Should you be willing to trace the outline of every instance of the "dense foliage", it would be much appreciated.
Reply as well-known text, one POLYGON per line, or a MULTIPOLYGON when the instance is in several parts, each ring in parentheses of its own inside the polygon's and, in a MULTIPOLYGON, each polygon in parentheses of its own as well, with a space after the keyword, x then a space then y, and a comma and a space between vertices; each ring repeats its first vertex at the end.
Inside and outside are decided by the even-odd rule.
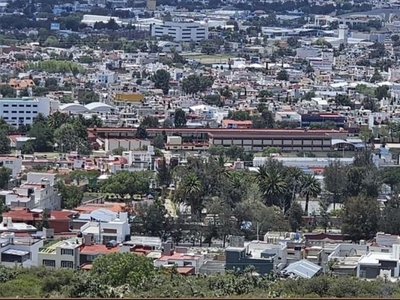
POLYGON ((151 260, 128 253, 116 253, 97 258, 94 263, 94 269, 90 271, 76 271, 65 269, 30 268, 30 269, 0 267, 0 297, 98 297, 102 298, 139 297, 164 298, 175 297, 258 297, 262 295, 269 298, 292 297, 308 297, 312 298, 325 297, 372 297, 376 298, 387 297, 398 297, 400 293, 400 286, 398 282, 389 282, 382 279, 371 282, 351 277, 334 277, 325 275, 307 280, 277 279, 273 276, 251 276, 253 268, 249 267, 244 273, 229 273, 225 275, 204 276, 204 275, 185 277, 178 274, 175 268, 153 270, 151 260))

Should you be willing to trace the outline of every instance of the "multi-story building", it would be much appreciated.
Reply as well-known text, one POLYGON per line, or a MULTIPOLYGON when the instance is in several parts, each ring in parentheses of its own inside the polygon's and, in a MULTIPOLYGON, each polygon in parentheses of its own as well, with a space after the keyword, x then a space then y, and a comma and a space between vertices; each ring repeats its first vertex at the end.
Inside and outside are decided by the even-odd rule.
POLYGON ((0 166, 5 167, 11 170, 11 174, 14 179, 17 175, 17 174, 21 172, 22 168, 22 160, 21 158, 13 157, 0 157, 0 166))
POLYGON ((249 266, 254 266, 257 273, 261 275, 268 274, 273 271, 282 270, 286 265, 287 250, 285 245, 275 245, 264 242, 254 241, 243 246, 237 247, 228 247, 225 252, 226 254, 226 270, 245 270, 249 266))
POLYGON ((105 70, 106 71, 101 71, 96 74, 96 79, 97 83, 101 84, 105 84, 105 85, 109 84, 113 84, 117 81, 118 77, 118 75, 114 72, 109 71, 105 70))
MULTIPOLYGON (((313 130, 295 129, 291 130, 275 129, 235 129, 197 128, 193 129, 187 128, 179 128, 179 134, 182 138, 182 144, 189 142, 195 144, 222 145, 226 147, 236 145, 244 148, 248 151, 261 151, 265 148, 270 147, 278 147, 285 151, 331 151, 332 139, 347 139, 348 132, 344 130, 313 130)), ((104 128, 88 128, 89 132, 94 135, 94 142, 96 137, 121 138, 135 137, 136 128, 104 128)), ((168 136, 176 135, 177 129, 161 129, 150 128, 146 130, 150 138, 154 138, 158 134, 165 134, 168 136)))
POLYGON ((42 97, 44 98, 2 98, 0 102, 0 116, 9 124, 13 126, 32 124, 35 117, 40 113, 47 117, 50 113, 50 102, 49 98, 42 97))
POLYGON ((203 26, 198 23, 192 22, 165 22, 162 24, 151 24, 151 36, 158 37, 165 35, 169 35, 169 36, 173 37, 174 41, 181 42, 179 41, 189 42, 191 41, 200 42, 200 41, 208 38, 208 28, 203 26))
POLYGON ((324 113, 322 114, 302 114, 301 117, 301 126, 304 127, 308 127, 312 125, 321 125, 325 122, 329 121, 334 123, 336 127, 344 127, 345 122, 346 118, 337 114, 331 113, 324 113))
POLYGON ((187 248, 175 248, 172 243, 164 243, 162 252, 160 258, 154 260, 154 266, 157 267, 172 265, 177 266, 178 270, 180 269, 184 271, 184 273, 189 274, 197 274, 204 263, 204 254, 200 254, 190 253, 187 252, 187 248))
POLYGON ((39 249, 38 260, 38 265, 41 266, 57 268, 75 268, 79 267, 80 263, 80 248, 82 244, 81 239, 75 238, 70 238, 72 239, 51 242, 44 246, 39 249))
POLYGON ((16 264, 25 267, 38 266, 38 256, 39 250, 43 245, 43 240, 30 237, 15 237, 15 233, 3 233, 0 237, 0 264, 6 266, 15 268, 16 264))
POLYGON ((13 207, 23 207, 29 209, 35 208, 46 209, 60 209, 61 205, 61 199, 55 187, 55 174, 41 173, 35 173, 31 172, 27 174, 27 181, 18 188, 14 188, 12 192, 5 195, 5 199, 6 205, 13 207))
POLYGON ((128 214, 125 212, 115 213, 109 210, 105 209, 98 209, 91 212, 88 220, 76 220, 79 221, 84 221, 87 223, 80 227, 80 231, 84 236, 87 234, 92 234, 95 243, 101 244, 105 244, 111 241, 115 241, 121 243, 125 241, 128 236, 130 236, 130 226, 128 220, 128 214))

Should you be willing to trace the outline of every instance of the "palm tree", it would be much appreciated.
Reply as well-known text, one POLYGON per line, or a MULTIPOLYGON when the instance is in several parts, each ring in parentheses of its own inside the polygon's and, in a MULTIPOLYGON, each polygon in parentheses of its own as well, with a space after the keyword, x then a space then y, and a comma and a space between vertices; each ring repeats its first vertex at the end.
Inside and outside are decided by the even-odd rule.
POLYGON ((266 165, 262 165, 264 166, 259 167, 258 173, 256 178, 260 189, 264 196, 266 201, 266 204, 270 206, 275 205, 279 206, 283 209, 282 199, 286 191, 287 185, 284 175, 276 168, 270 168, 266 165))
POLYGON ((178 202, 188 204, 191 208, 191 216, 199 216, 201 212, 203 204, 200 195, 202 191, 202 185, 201 181, 195 173, 191 172, 191 173, 187 174, 179 184, 179 186, 175 192, 175 200, 178 202))
POLYGON ((305 198, 306 202, 305 207, 305 212, 308 216, 308 212, 309 202, 310 197, 317 197, 321 192, 321 186, 315 176, 310 174, 305 174, 307 175, 302 176, 301 181, 300 191, 300 195, 305 198))

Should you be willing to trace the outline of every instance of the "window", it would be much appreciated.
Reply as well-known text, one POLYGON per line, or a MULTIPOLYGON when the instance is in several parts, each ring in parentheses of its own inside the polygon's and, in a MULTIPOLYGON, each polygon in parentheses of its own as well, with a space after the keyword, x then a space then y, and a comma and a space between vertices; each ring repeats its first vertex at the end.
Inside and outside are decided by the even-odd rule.
POLYGON ((86 258, 87 261, 90 262, 94 261, 95 258, 97 258, 97 255, 87 255, 86 258))
POLYGON ((61 249, 61 255, 73 255, 73 249, 61 249))
POLYGON ((24 105, 22 104, 20 104, 19 107, 24 107, 24 105))
POLYGON ((34 109, 35 108, 39 107, 37 105, 33 105, 34 109))
POLYGON ((34 115, 35 114, 39 113, 37 111, 33 111, 34 115))
POLYGON ((31 105, 29 104, 27 104, 26 107, 31 107, 31 105))
POLYGON ((23 111, 19 111, 20 114, 25 112, 23 111))
POLYGON ((7 104, 2 105, 5 107, 9 107, 9 105, 7 104))
POLYGON ((8 113, 10 111, 3 111, 3 113, 8 113))
POLYGON ((15 117, 10 118, 13 120, 14 120, 18 119, 15 117))
POLYGON ((55 260, 50 260, 44 259, 43 262, 43 266, 50 267, 55 267, 55 260))
POLYGON ((13 114, 16 114, 18 112, 16 111, 12 111, 13 114))
POLYGON ((30 111, 26 111, 27 114, 28 112, 28 114, 32 112, 30 111))
POLYGON ((15 104, 13 104, 12 107, 17 107, 17 105, 15 104))
POLYGON ((73 262, 71 261, 61 261, 61 268, 73 268, 73 262))

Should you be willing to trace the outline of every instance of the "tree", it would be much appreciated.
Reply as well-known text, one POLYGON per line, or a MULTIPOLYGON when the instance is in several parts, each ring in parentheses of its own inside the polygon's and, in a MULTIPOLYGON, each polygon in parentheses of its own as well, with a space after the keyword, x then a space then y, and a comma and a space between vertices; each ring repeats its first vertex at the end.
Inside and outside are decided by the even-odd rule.
POLYGON ((305 198, 306 202, 305 207, 305 214, 308 215, 308 213, 309 201, 310 197, 317 197, 321 192, 321 186, 315 176, 310 174, 306 174, 300 178, 300 195, 305 198))
POLYGON ((261 129, 266 128, 266 123, 263 117, 261 116, 253 116, 252 121, 252 128, 257 129, 261 129))
POLYGON ((5 85, 0 85, 0 94, 5 98, 15 98, 16 96, 16 90, 9 85, 7 84, 5 85))
POLYGON ((191 216, 200 218, 201 211, 203 207, 202 199, 201 199, 200 195, 203 189, 201 180, 198 177, 194 172, 192 172, 187 174, 179 184, 178 188, 175 191, 175 200, 179 203, 184 203, 190 206, 191 212, 191 216))
POLYGON ((45 81, 45 87, 49 89, 57 89, 58 85, 58 82, 56 78, 52 77, 48 78, 46 78, 45 81))
POLYGON ((344 106, 348 106, 352 108, 354 107, 354 104, 350 99, 348 95, 339 94, 335 96, 334 101, 337 104, 335 105, 344 106))
POLYGON ((135 137, 139 139, 146 139, 148 136, 148 134, 145 126, 141 125, 137 128, 136 132, 135 137))
POLYGON ((326 199, 322 199, 321 201, 320 199, 319 215, 321 219, 321 221, 319 225, 323 228, 325 233, 326 233, 327 229, 329 225, 331 213, 330 215, 329 210, 329 201, 326 201, 326 199))
POLYGON ((146 280, 150 278, 154 275, 154 268, 152 260, 144 256, 140 256, 136 254, 128 252, 124 253, 118 252, 99 256, 93 262, 93 266, 91 270, 91 274, 94 278, 98 278, 103 283, 114 287, 129 284, 133 287, 136 287, 146 280))
POLYGON ((276 79, 282 81, 289 81, 289 76, 286 70, 284 69, 282 69, 282 70, 278 72, 277 77, 276 79))
POLYGON ((182 87, 183 91, 187 94, 195 94, 199 92, 200 90, 200 80, 199 76, 195 75, 192 74, 182 80, 182 87))
POLYGON ((157 180, 160 186, 166 186, 168 187, 172 181, 172 177, 171 170, 167 164, 165 158, 163 158, 157 169, 157 180))
POLYGON ((27 141, 22 145, 21 150, 21 154, 34 154, 35 149, 34 148, 34 142, 32 140, 28 140, 30 141, 27 141))
POLYGON ((153 146, 159 149, 163 149, 164 147, 164 136, 162 134, 158 134, 154 137, 153 142, 153 146))
POLYGON ((78 150, 84 145, 83 141, 77 133, 77 127, 73 125, 75 124, 70 123, 66 123, 57 128, 54 132, 54 138, 55 142, 59 145, 63 152, 77 151, 78 150))
POLYGON ((390 97, 389 91, 389 87, 386 85, 381 85, 383 86, 378 86, 375 90, 375 95, 378 100, 383 100, 381 99, 386 98, 390 97))
POLYGON ((153 203, 149 204, 145 204, 139 205, 137 209, 135 209, 135 217, 133 225, 133 230, 142 234, 149 236, 156 236, 160 238, 164 241, 170 236, 172 230, 171 221, 167 211, 164 205, 160 199, 156 199, 153 203))
POLYGON ((73 209, 81 204, 83 197, 83 192, 76 186, 65 185, 64 183, 60 182, 58 184, 58 190, 61 195, 61 207, 64 209, 73 209))
POLYGON ((228 116, 227 118, 229 119, 242 121, 246 120, 250 120, 251 118, 250 114, 246 111, 242 110, 238 110, 236 111, 230 111, 228 112, 228 116))
POLYGON ((81 181, 87 178, 87 172, 83 170, 78 170, 80 169, 76 170, 75 170, 70 173, 69 176, 72 181, 75 181, 77 186, 80 186, 81 181))
POLYGON ((380 220, 379 225, 379 231, 385 232, 386 234, 399 235, 400 233, 400 217, 399 219, 400 211, 400 198, 398 192, 396 188, 395 194, 394 192, 386 202, 385 206, 382 211, 380 220))
POLYGON ((359 196, 350 198, 344 204, 340 215, 342 222, 342 232, 350 237, 353 241, 357 242, 362 239, 368 240, 374 237, 378 229, 379 216, 380 214, 378 203, 376 199, 363 196, 359 196))
POLYGON ((3 166, 0 169, 0 188, 3 189, 7 189, 10 179, 12 173, 10 169, 3 166))
POLYGON ((0 130, 0 154, 7 154, 11 153, 11 148, 10 141, 7 135, 7 132, 3 130, 0 130))
POLYGON ((48 126, 47 121, 46 119, 42 120, 39 115, 34 121, 28 134, 28 136, 34 138, 33 143, 34 150, 37 152, 48 152, 53 150, 53 134, 52 129, 48 126))
POLYGON ((346 186, 346 171, 344 166, 337 159, 324 168, 324 183, 326 191, 330 194, 334 210, 337 203, 341 203, 343 199, 343 194, 345 190, 346 186))
POLYGON ((300 204, 296 202, 293 202, 289 211, 289 217, 288 215, 289 222, 292 232, 295 232, 301 228, 304 224, 303 215, 304 213, 302 208, 300 204))
POLYGON ((43 228, 49 228, 49 221, 50 211, 48 209, 44 209, 41 215, 41 219, 38 228, 39 230, 43 230, 43 228))
POLYGON ((151 173, 148 171, 144 171, 130 172, 127 170, 122 170, 113 174, 103 181, 101 187, 101 191, 109 193, 113 193, 117 195, 122 199, 125 199, 125 195, 129 195, 132 200, 135 194, 139 194, 141 195, 149 193, 151 173))
POLYGON ((260 166, 256 178, 259 185, 261 191, 265 199, 265 203, 269 206, 274 205, 284 208, 283 202, 283 197, 286 191, 287 185, 281 168, 278 165, 271 164, 260 166))
POLYGON ((169 91, 170 85, 170 73, 164 69, 159 69, 161 70, 157 70, 153 76, 152 79, 155 84, 155 88, 160 89, 163 91, 164 95, 167 95, 169 91))
POLYGON ((141 125, 147 128, 158 128, 159 126, 159 121, 157 117, 149 116, 147 116, 142 120, 141 125))
POLYGON ((185 127, 187 121, 186 117, 186 113, 180 108, 179 108, 175 110, 174 117, 174 124, 176 128, 180 128, 185 127))
POLYGON ((370 81, 372 83, 379 82, 383 81, 383 78, 378 69, 375 69, 374 73, 371 78, 370 81))
POLYGON ((112 150, 112 154, 115 155, 123 155, 121 154, 125 151, 127 151, 127 149, 121 146, 118 147, 112 150))

